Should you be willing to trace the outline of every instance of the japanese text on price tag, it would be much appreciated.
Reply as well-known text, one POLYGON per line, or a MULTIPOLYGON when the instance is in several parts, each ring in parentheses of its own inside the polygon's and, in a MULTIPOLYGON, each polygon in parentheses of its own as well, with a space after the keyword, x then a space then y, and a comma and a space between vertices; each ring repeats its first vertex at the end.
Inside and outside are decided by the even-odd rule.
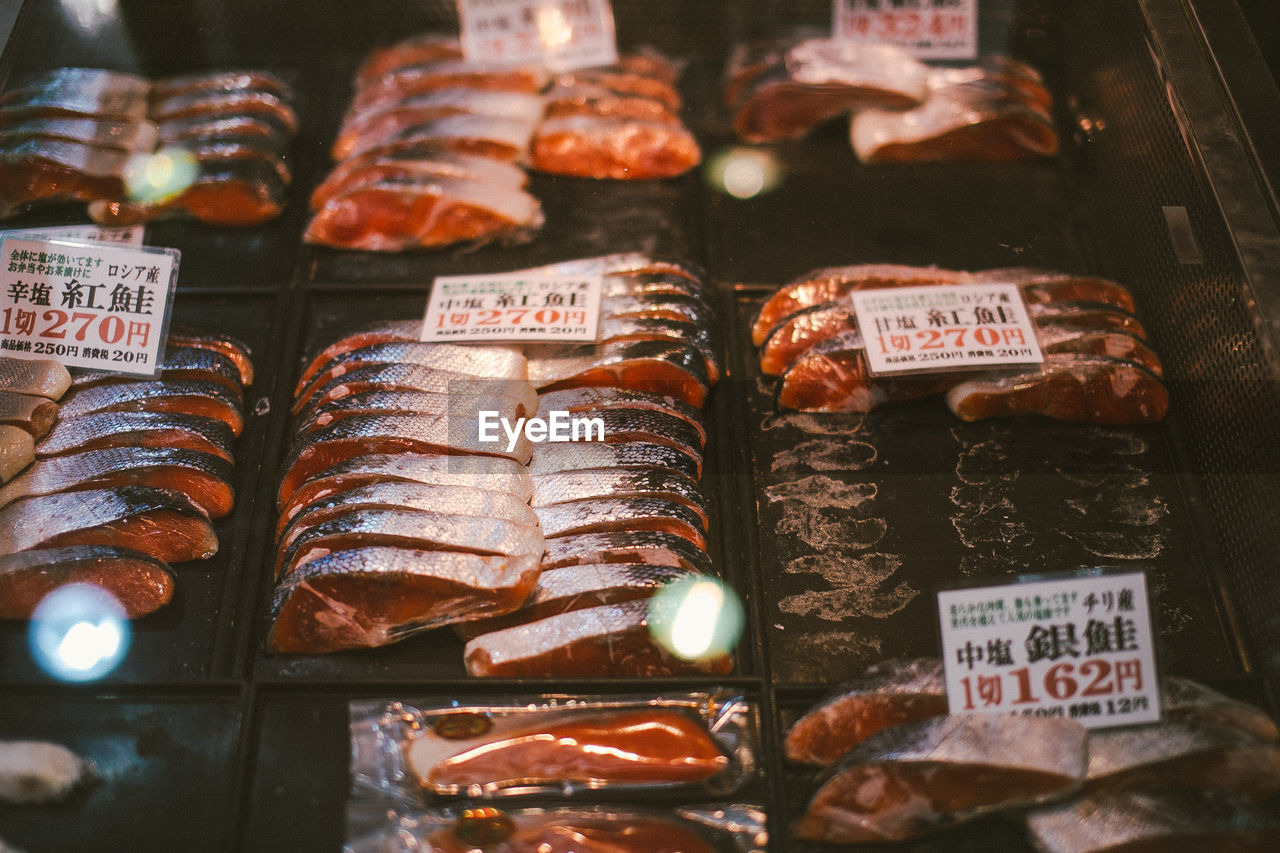
POLYGON ((121 227, 108 227, 89 225, 67 225, 17 229, 4 232, 5 236, 24 236, 46 240, 57 240, 81 243, 100 243, 116 245, 141 246, 145 228, 141 225, 121 227))
POLYGON ((943 285, 855 291, 850 297, 865 344, 869 368, 873 374, 963 369, 996 365, 1038 364, 1044 361, 1033 326, 1016 284, 985 283, 972 285, 943 285))
POLYGON ((613 14, 609 0, 457 0, 461 27, 461 45, 467 61, 496 65, 538 63, 556 72, 617 63, 617 53, 613 14))
POLYGON ((595 342, 599 316, 602 278, 599 274, 579 276, 511 273, 502 275, 437 277, 428 303, 421 339, 425 341, 554 341, 595 342))
POLYGON ((1068 578, 938 592, 938 600, 947 695, 950 712, 1006 713, 1069 717, 1090 728, 1129 725, 1160 719, 1159 690, 1145 577, 1141 572, 1118 574, 1098 572, 1068 578))
POLYGON ((29 358, 54 358, 67 366, 123 372, 144 376, 154 375, 162 355, 180 255, 175 249, 139 248, 30 239, 22 236, 9 236, 0 243, 0 354, 29 358))
POLYGON ((974 59, 978 52, 977 18, 977 0, 833 0, 833 35, 837 40, 886 43, 900 46, 919 59, 974 59))

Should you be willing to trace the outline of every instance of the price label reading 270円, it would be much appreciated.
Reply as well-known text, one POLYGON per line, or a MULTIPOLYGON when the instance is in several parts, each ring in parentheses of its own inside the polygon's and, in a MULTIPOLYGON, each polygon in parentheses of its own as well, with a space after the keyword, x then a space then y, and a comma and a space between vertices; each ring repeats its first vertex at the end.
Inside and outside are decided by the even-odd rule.
POLYGON ((1157 721, 1160 717, 1159 691, 1145 574, 1091 572, 1076 576, 990 587, 972 587, 938 592, 943 657, 949 708, 952 713, 980 712, 1069 717, 1092 729, 1157 721))
POLYGON ((597 335, 603 278, 600 274, 576 276, 531 272, 468 276, 440 276, 435 279, 420 336, 422 341, 594 342, 597 335))

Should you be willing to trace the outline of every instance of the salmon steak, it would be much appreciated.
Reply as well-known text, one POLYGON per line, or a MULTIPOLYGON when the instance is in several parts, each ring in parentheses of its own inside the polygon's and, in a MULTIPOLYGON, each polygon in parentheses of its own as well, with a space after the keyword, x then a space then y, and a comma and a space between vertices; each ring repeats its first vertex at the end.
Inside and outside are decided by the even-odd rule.
POLYGON ((169 602, 173 594, 174 578, 164 563, 146 554, 116 546, 94 545, 75 545, 64 547, 24 551, 0 557, 0 619, 29 619, 37 606, 50 592, 69 583, 91 584, 107 591, 121 604, 128 618, 137 618, 155 611, 169 602))

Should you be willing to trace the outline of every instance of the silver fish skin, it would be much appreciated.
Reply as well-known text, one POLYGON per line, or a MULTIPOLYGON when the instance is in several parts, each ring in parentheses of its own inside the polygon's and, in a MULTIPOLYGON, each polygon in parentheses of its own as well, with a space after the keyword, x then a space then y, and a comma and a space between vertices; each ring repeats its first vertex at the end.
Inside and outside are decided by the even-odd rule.
POLYGON ((519 525, 538 525, 538 518, 528 504, 509 494, 464 486, 427 485, 401 482, 384 482, 352 489, 314 501, 299 511, 280 535, 278 549, 287 548, 303 531, 337 515, 365 509, 409 509, 476 517, 501 519, 519 525))
POLYGON ((147 446, 147 434, 180 433, 189 436, 191 447, 215 454, 234 462, 232 450, 235 437, 230 427, 223 421, 208 417, 168 412, 129 411, 125 412, 107 412, 60 419, 48 434, 36 447, 36 456, 40 458, 79 452, 95 447, 120 446, 147 446))
POLYGON ((558 383, 612 385, 673 395, 700 408, 711 384, 702 355, 693 346, 673 341, 621 341, 602 345, 537 346, 526 350, 529 360, 530 380, 537 388, 550 390, 558 383))
POLYGON ((418 391, 446 394, 456 393, 463 394, 489 393, 516 397, 523 400, 527 411, 535 411, 537 403, 536 393, 530 383, 517 379, 487 379, 413 364, 391 364, 360 367, 336 377, 304 398, 295 400, 293 414, 304 415, 325 403, 367 390, 391 390, 418 391))
POLYGON ((714 312, 701 298, 665 293, 634 293, 617 295, 601 301, 601 320, 626 316, 637 317, 668 318, 709 329, 716 325, 714 312))
POLYGON ((499 556, 437 550, 429 551, 397 547, 371 546, 339 551, 308 562, 285 577, 277 587, 272 600, 273 625, 268 638, 268 650, 278 653, 316 653, 387 645, 429 629, 465 620, 494 615, 510 610, 526 598, 538 574, 537 558, 531 555, 499 556))
POLYGON ((1275 722, 1263 711, 1251 705, 1228 697, 1204 685, 1183 677, 1168 675, 1161 678, 1161 711, 1164 719, 1211 723, 1236 729, 1260 740, 1274 743, 1280 740, 1280 733, 1275 722))
POLYGON ((699 548, 706 548, 705 533, 700 515, 681 504, 657 498, 635 497, 588 499, 535 508, 545 536, 549 539, 572 534, 604 531, 612 529, 631 530, 661 530, 683 536, 699 548))
POLYGON ((0 425, 0 483, 4 483, 15 477, 32 463, 35 453, 34 440, 30 433, 16 426, 0 425))
POLYGON ((346 156, 355 157, 425 140, 457 140, 471 143, 478 142, 510 153, 510 160, 518 159, 528 148, 537 122, 501 116, 454 114, 426 120, 384 136, 358 139, 346 156))
POLYGON ((239 395, 219 383, 195 380, 173 380, 169 381, 135 381, 96 386, 70 393, 61 402, 60 417, 71 418, 107 411, 171 411, 176 409, 182 413, 210 416, 213 411, 238 435, 243 427, 242 401, 239 395))
POLYGON ((598 420, 603 427, 603 441, 608 444, 641 443, 668 445, 695 456, 701 457, 703 433, 691 426, 684 419, 660 411, 645 409, 612 408, 598 411, 589 415, 577 416, 598 420))
POLYGON ((1066 795, 1079 788, 1086 771, 1086 730, 1077 722, 1068 719, 974 714, 934 717, 887 729, 859 744, 831 768, 795 828, 795 836, 806 840, 849 843, 910 839, 935 828, 952 825, 999 810, 1022 807, 1066 795))
POLYGON ((635 272, 631 273, 606 273, 603 278, 602 299, 615 299, 648 295, 676 295, 698 300, 704 304, 710 313, 715 302, 715 294, 703 281, 674 273, 646 272, 635 272))
POLYGON ((454 550, 482 554, 512 556, 541 556, 544 545, 542 532, 535 526, 515 524, 502 520, 401 509, 397 510, 369 509, 338 516, 305 531, 278 555, 276 577, 295 570, 301 565, 334 550, 344 550, 355 545, 384 545, 431 550, 454 550))
POLYGON ((686 421, 700 433, 704 446, 706 439, 705 423, 700 410, 683 401, 671 396, 637 390, 603 386, 585 386, 545 392, 539 395, 539 412, 543 415, 556 411, 563 411, 575 414, 613 408, 640 409, 650 409, 674 415, 686 421))
POLYGON ((47 434, 57 417, 58 405, 45 397, 4 391, 0 391, 0 425, 19 427, 30 433, 34 439, 38 440, 47 434))
POLYGON ((167 468, 189 471, 193 474, 219 481, 229 490, 235 472, 231 463, 215 455, 198 451, 167 448, 113 448, 40 460, 29 467, 20 475, 0 489, 0 508, 24 498, 87 488, 116 474, 140 473, 148 469, 167 468))
POLYGON ((55 69, 27 79, 17 87, 0 96, 0 119, 18 118, 36 111, 55 110, 59 112, 125 118, 139 121, 145 117, 150 82, 136 75, 97 69, 68 67, 55 69))
POLYGON ((235 337, 221 332, 209 332, 204 330, 176 323, 169 326, 167 341, 167 346, 199 347, 222 353, 231 359, 237 366, 240 372, 242 386, 249 387, 254 383, 254 367, 252 361, 252 347, 235 337))
POLYGON ((1190 850, 1221 850, 1236 853, 1268 853, 1280 848, 1280 823, 1274 810, 1218 792, 1175 789, 1127 791, 1105 793, 1030 812, 1026 818, 1028 832, 1037 849, 1045 853, 1101 853, 1139 849, 1151 853, 1183 853, 1190 850))
POLYGON ((395 342, 403 342, 410 343, 419 341, 422 328, 422 320, 382 320, 369 323, 347 334, 323 349, 310 359, 300 373, 296 388, 302 388, 328 363, 342 354, 378 343, 395 342))
POLYGON ((720 363, 716 344, 710 327, 663 317, 620 315, 600 318, 596 339, 602 344, 639 340, 669 340, 687 343, 695 347, 702 356, 709 379, 713 383, 718 382, 721 375, 720 363))
POLYGON ((299 421, 294 430, 295 440, 347 417, 362 415, 402 415, 425 414, 446 415, 473 420, 482 412, 495 412, 499 418, 505 418, 511 423, 528 414, 526 410, 527 398, 491 393, 482 387, 476 390, 444 393, 416 391, 367 391, 337 399, 318 407, 306 418, 299 421))
POLYGON ((49 359, 23 359, 0 356, 0 391, 33 395, 47 398, 54 401, 60 400, 70 386, 71 378, 66 368, 59 362, 49 359))
POLYGON ((527 379, 527 361, 522 353, 514 347, 490 346, 468 346, 443 343, 412 341, 389 341, 369 345, 335 355, 295 390, 295 399, 306 399, 333 379, 358 367, 371 365, 410 364, 444 370, 461 375, 490 379, 527 379))
POLYGON ((684 568, 700 574, 715 574, 708 553, 691 543, 687 538, 670 533, 653 531, 610 531, 606 532, 570 535, 546 540, 542 564, 544 570, 599 563, 642 563, 650 565, 684 568))
MULTIPOLYGON (((162 380, 193 379, 220 382, 237 393, 242 393, 241 375, 238 367, 228 356, 214 350, 188 346, 167 347, 159 366, 159 374, 155 377, 162 380)), ((80 389, 113 382, 137 381, 139 377, 132 374, 104 371, 76 370, 72 375, 71 388, 80 389)))
POLYGON ((631 252, 561 262, 524 271, 530 273, 537 272, 560 273, 568 275, 600 274, 606 276, 644 274, 668 274, 677 275, 693 281, 705 281, 706 273, 696 265, 686 261, 656 257, 645 253, 631 252))
POLYGON ((701 456, 667 445, 639 442, 615 444, 592 442, 538 444, 529 463, 530 476, 538 476, 560 471, 593 468, 628 467, 660 468, 675 471, 694 479, 700 479, 702 460, 701 456))
POLYGON ((533 477, 533 493, 531 503, 534 508, 593 498, 653 496, 681 503, 699 515, 705 527, 708 523, 705 500, 695 480, 665 469, 623 468, 603 468, 559 472, 533 477))

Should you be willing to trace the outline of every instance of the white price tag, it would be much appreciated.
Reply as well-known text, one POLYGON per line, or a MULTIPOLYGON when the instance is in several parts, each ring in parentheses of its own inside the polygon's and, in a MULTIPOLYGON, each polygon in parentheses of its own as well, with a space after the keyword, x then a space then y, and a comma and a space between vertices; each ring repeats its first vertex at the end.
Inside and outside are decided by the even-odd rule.
POLYGON ((1145 574, 1098 572, 1068 578, 941 591, 938 597, 944 667, 949 710, 954 713, 980 712, 1069 717, 1092 729, 1157 721, 1160 716, 1160 698, 1145 574))
POLYGON ((978 54, 978 0, 833 0, 833 35, 836 40, 885 43, 900 46, 919 59, 975 59, 978 54))
POLYGON ((596 340, 603 277, 599 274, 571 275, 528 272, 478 276, 445 276, 436 278, 428 304, 421 337, 425 341, 511 341, 534 342, 559 341, 591 343, 596 340))
POLYGON ((969 285, 936 285, 855 291, 849 295, 866 348, 869 369, 875 375, 1021 364, 1038 364, 1044 362, 1034 327, 1016 284, 985 283, 969 285))
POLYGON ((16 357, 53 358, 68 366, 113 371, 153 376, 161 359, 171 310, 171 296, 176 285, 180 252, 166 248, 137 248, 32 239, 22 236, 6 236, 0 246, 0 353, 16 357))
POLYGON ((67 225, 17 229, 4 232, 5 236, 27 236, 44 240, 59 240, 80 243, 100 243, 115 245, 141 246, 143 241, 145 226, 139 225, 120 227, 106 227, 90 225, 67 225))
POLYGON ((461 29, 461 44, 465 58, 471 62, 500 65, 530 63, 540 64, 555 72, 616 63, 618 58, 613 14, 609 0, 457 0, 461 29))

